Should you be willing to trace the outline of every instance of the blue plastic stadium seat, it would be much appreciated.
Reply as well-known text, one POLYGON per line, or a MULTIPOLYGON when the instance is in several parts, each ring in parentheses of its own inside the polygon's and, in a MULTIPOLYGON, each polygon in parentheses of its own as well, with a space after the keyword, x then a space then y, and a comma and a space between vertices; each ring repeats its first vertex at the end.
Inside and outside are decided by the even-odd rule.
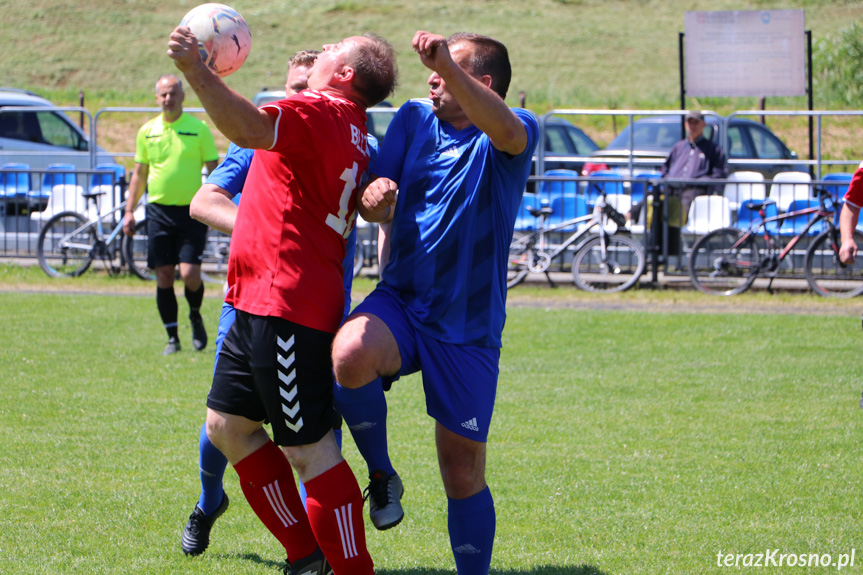
MULTIPOLYGON (((803 231, 814 214, 809 213, 790 217, 783 220, 779 230, 779 234, 785 236, 795 236, 803 231)), ((788 207, 787 213, 814 207, 816 208, 820 207, 819 201, 814 199, 806 200, 795 200, 790 203, 788 207)), ((824 229, 823 223, 819 222, 810 229, 808 235, 816 235, 822 232, 824 229)))
POLYGON ((611 171, 597 171, 590 174, 590 178, 598 178, 611 179, 614 181, 589 181, 587 187, 587 195, 586 193, 587 202, 592 205, 601 193, 612 194, 620 194, 624 193, 623 176, 618 173, 611 171))
POLYGON ((523 197, 517 213, 515 224, 515 231, 520 231, 525 232, 534 231, 539 226, 539 218, 531 214, 529 208, 535 208, 540 206, 540 201, 537 194, 525 193, 523 197))
POLYGON ((108 186, 118 183, 121 178, 125 178, 126 170, 124 166, 114 163, 99 164, 94 168, 100 173, 95 173, 91 175, 89 188, 92 190, 94 187, 107 185, 108 186))
POLYGON ((648 180, 653 179, 657 179, 661 177, 661 173, 657 171, 653 172, 644 172, 635 175, 631 184, 631 188, 632 204, 643 202, 649 184, 648 180))
POLYGON ((47 166, 42 178, 41 189, 31 192, 31 199, 48 200, 55 185, 76 185, 75 165, 69 164, 51 164, 47 166))
POLYGON ((847 192, 850 182, 853 177, 852 173, 843 172, 841 173, 832 173, 824 175, 822 180, 826 182, 830 181, 837 183, 830 185, 825 184, 824 188, 830 192, 834 202, 842 202, 844 197, 847 192))
MULTIPOLYGON (((742 203, 738 209, 735 227, 744 230, 749 229, 750 225, 756 224, 762 222, 761 217, 758 211, 751 208, 754 204, 763 202, 763 200, 749 200, 742 203)), ((769 218, 774 217, 778 215, 778 209, 776 203, 771 200, 764 205, 765 216, 769 218)), ((777 221, 767 222, 765 228, 772 234, 777 234, 779 230, 779 224, 777 221)))
POLYGON ((9 200, 26 200, 27 196, 30 191, 30 174, 26 171, 30 168, 28 164, 18 163, 7 163, 0 166, 0 197, 9 200))

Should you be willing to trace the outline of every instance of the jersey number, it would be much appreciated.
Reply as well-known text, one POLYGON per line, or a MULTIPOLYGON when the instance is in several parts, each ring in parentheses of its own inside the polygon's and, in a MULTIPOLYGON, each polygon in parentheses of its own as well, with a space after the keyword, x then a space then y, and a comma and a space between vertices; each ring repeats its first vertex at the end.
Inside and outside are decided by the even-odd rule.
POLYGON ((355 161, 351 169, 345 169, 339 178, 345 182, 339 203, 339 210, 338 215, 328 214, 326 224, 346 239, 350 234, 351 227, 356 216, 356 212, 351 213, 348 219, 348 207, 351 197, 357 186, 356 182, 358 169, 358 165, 355 161))

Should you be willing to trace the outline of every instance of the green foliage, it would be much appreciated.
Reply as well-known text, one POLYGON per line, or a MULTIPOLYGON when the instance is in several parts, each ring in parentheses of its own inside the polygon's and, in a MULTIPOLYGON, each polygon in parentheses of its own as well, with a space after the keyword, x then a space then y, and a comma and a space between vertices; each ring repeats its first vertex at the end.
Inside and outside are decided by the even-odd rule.
POLYGON ((854 21, 852 25, 835 33, 830 33, 816 42, 813 51, 813 63, 815 91, 819 100, 832 103, 842 107, 848 107, 858 109, 863 108, 863 46, 863 21, 854 21))
MULTIPOLYGON (((567 308, 569 290, 529 290, 559 303, 511 308, 504 338, 496 412, 490 439, 488 476, 498 509, 493 575, 637 575, 718 573, 716 553, 747 553, 775 547, 789 553, 847 553, 857 545, 863 522, 858 512, 863 428, 859 400, 860 325, 856 307, 841 315, 710 314, 580 310, 567 308)), ((0 435, 0 546, 5 574, 256 574, 277 572, 284 553, 246 505, 233 471, 225 475, 232 506, 214 529, 211 547, 201 558, 185 558, 178 547, 181 529, 197 497, 197 443, 212 366, 211 351, 162 357, 163 335, 152 297, 6 293, 0 299, 4 328, 0 341, 0 435)), ((367 526, 367 539, 380 575, 445 575, 455 573, 446 537, 446 503, 437 468, 433 424, 425 414, 421 378, 412 375, 399 381, 388 395, 392 457, 406 483, 406 520, 397 528, 382 534, 367 526)), ((587 305, 634 303, 648 296, 687 311, 699 294, 633 292, 605 298, 584 295, 587 305)), ((365 470, 352 442, 346 441, 346 457, 359 477, 365 470)), ((0 281, 35 281, 26 271, 0 270, 0 281)), ((220 301, 207 297, 203 312, 214 329, 220 301)), ((776 299, 749 293, 732 301, 749 306, 776 299)), ((181 339, 188 342, 189 328, 181 325, 181 339)))

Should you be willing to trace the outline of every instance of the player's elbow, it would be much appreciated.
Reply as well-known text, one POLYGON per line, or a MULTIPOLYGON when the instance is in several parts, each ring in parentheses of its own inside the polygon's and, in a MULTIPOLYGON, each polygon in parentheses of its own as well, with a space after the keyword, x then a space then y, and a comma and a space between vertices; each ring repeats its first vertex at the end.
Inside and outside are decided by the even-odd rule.
POLYGON ((520 122, 515 125, 510 125, 502 126, 499 132, 495 136, 493 142, 496 148, 513 156, 521 154, 526 149, 528 142, 527 133, 523 126, 520 122))
POLYGON ((205 223, 206 215, 208 211, 208 193, 202 189, 192 198, 189 208, 190 217, 194 219, 205 223))

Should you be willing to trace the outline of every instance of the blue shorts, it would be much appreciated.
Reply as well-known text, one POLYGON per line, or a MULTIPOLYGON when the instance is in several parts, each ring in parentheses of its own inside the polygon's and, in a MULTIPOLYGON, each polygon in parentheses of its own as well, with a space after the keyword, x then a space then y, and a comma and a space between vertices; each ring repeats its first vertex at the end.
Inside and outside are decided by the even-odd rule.
POLYGON ((401 358, 401 368, 395 378, 421 371, 428 415, 452 432, 475 441, 486 442, 489 431, 495 399, 499 369, 500 349, 441 342, 417 329, 406 311, 407 307, 393 291, 380 285, 352 312, 371 314, 382 320, 393 334, 398 345, 401 358))

